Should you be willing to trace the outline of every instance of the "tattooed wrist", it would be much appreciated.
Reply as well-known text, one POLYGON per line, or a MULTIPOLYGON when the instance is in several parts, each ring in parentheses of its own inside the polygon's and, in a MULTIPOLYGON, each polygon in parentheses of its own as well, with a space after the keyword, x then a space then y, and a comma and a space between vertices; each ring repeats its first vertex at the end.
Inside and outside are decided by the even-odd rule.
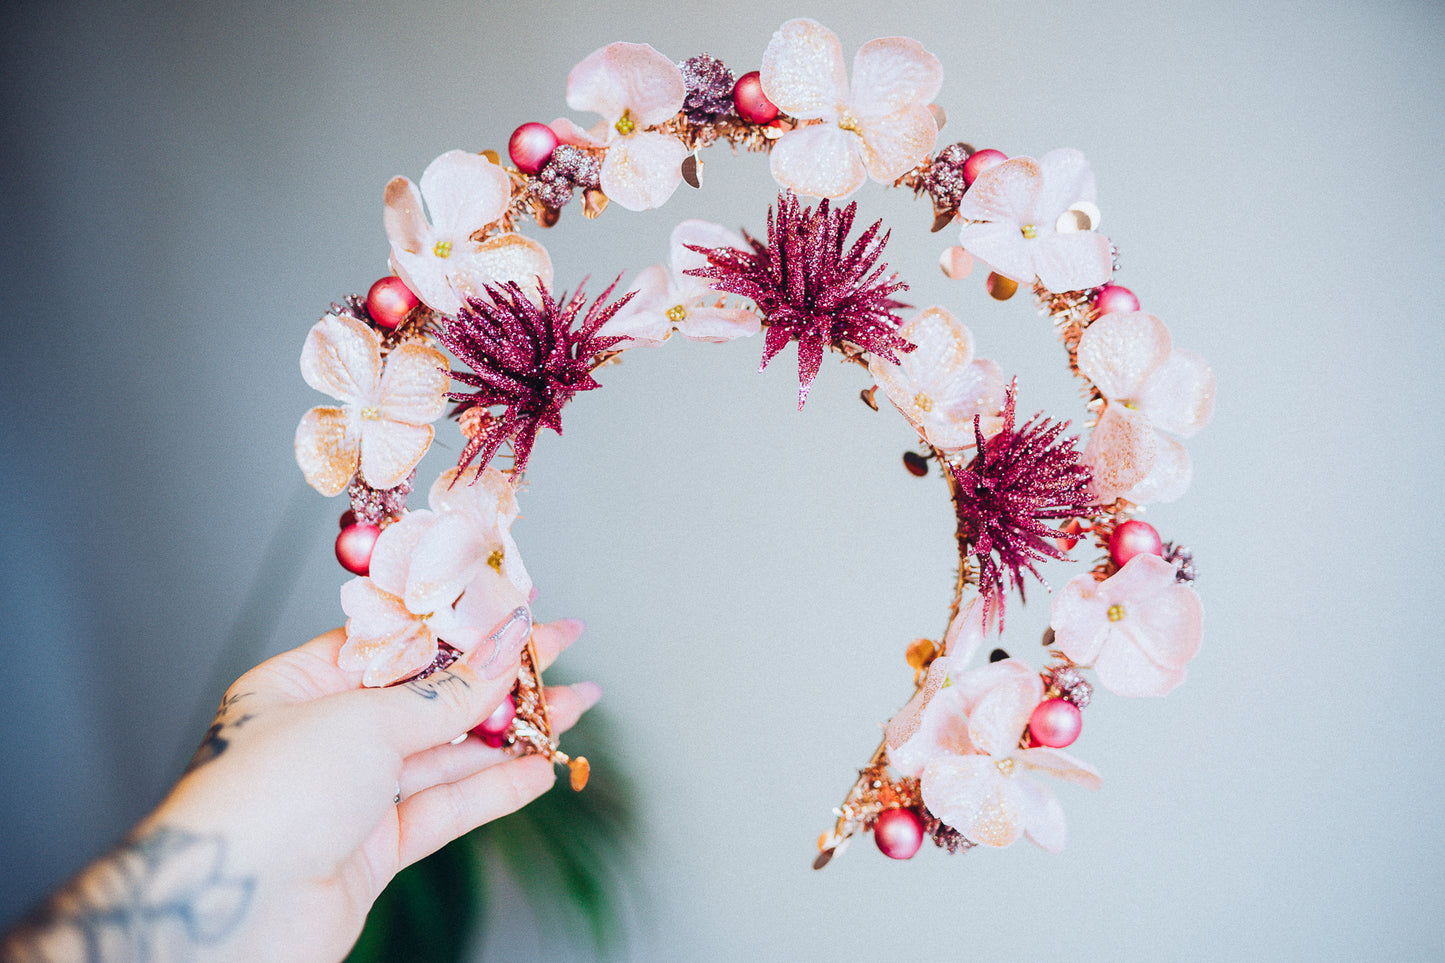
POLYGON ((237 874, 226 867, 227 844, 220 834, 203 835, 160 824, 132 838, 92 866, 28 918, 17 925, 0 946, 0 959, 7 963, 35 963, 181 960, 203 958, 202 947, 217 947, 237 931, 249 911, 256 884, 254 877, 237 874))
POLYGON ((245 712, 236 705, 255 693, 249 691, 236 694, 228 694, 223 700, 218 711, 217 715, 187 767, 185 772, 189 773, 220 756, 229 746, 235 731, 254 718, 254 714, 245 712))

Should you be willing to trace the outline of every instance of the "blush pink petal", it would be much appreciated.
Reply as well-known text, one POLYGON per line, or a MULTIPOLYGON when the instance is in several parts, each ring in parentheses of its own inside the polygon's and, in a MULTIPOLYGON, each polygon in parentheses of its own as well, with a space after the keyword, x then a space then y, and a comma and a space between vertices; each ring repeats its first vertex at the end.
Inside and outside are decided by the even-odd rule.
POLYGON ((388 420, 369 421, 363 418, 361 422, 361 446, 360 469, 362 476, 372 488, 385 489, 400 485, 421 459, 432 441, 434 431, 431 425, 416 426, 388 420))
POLYGON ((605 133, 610 127, 605 120, 598 123, 596 131, 588 131, 566 118, 558 118, 548 125, 557 136, 560 143, 575 146, 591 148, 606 147, 607 140, 605 133))
POLYGON ((1059 216, 1073 205, 1082 201, 1093 202, 1096 198, 1095 178, 1084 154, 1076 149, 1064 148, 1051 151, 1038 160, 1040 175, 1040 192, 1035 204, 1034 214, 1040 223, 1052 229, 1059 216))
POLYGON ((923 687, 895 717, 885 731, 890 764, 902 774, 917 777, 932 760, 946 754, 967 754, 977 751, 968 738, 968 721, 960 700, 949 684, 951 674, 957 673, 958 662, 942 656, 931 665, 923 687))
POLYGON ((404 598, 408 609, 418 613, 435 612, 453 605, 471 581, 485 569, 491 574, 485 563, 491 547, 476 535, 463 519, 454 513, 444 513, 437 516, 435 523, 428 529, 414 547, 405 584, 404 598))
POLYGON ((684 321, 679 324, 677 330, 689 340, 701 342, 722 343, 741 337, 757 334, 761 329, 761 320, 755 312, 740 308, 689 307, 684 321))
POLYGON ((1134 643, 1159 665, 1171 668, 1181 668, 1196 656, 1202 639, 1202 607, 1197 595, 1192 589, 1176 582, 1174 565, 1155 555, 1139 555, 1108 580, 1110 599, 1125 606, 1125 617, 1114 625, 1116 629, 1128 629, 1134 643))
POLYGON ((428 504, 434 512, 461 512, 471 516, 475 524, 485 527, 496 525, 506 529, 520 513, 515 490, 500 471, 489 467, 479 471, 474 465, 462 470, 454 468, 444 471, 433 484, 428 493, 428 504))
MULTIPOLYGON (((429 253, 413 253, 393 246, 389 259, 389 267, 424 304, 444 314, 455 315, 462 307, 462 298, 453 287, 449 274, 437 268, 438 259, 429 253)), ((465 250, 454 255, 453 264, 460 263, 465 257, 465 250)))
POLYGON ((969 739, 980 751, 999 758, 1007 757, 1016 751, 1021 737, 1033 710, 1042 699, 1044 690, 1038 675, 1030 671, 1027 677, 1019 676, 993 688, 971 708, 968 715, 969 739))
POLYGON ((1005 847, 1016 841, 1023 831, 1024 813, 1011 780, 1001 774, 994 759, 986 755, 943 756, 931 762, 922 775, 921 788, 925 804, 937 817, 975 843, 992 847, 1005 847))
POLYGON ((982 643, 986 634, 982 616, 983 606, 980 596, 975 596, 962 606, 947 628, 944 641, 944 653, 954 665, 961 667, 967 664, 982 643))
POLYGON ((385 232, 393 248, 417 254, 427 246, 433 233, 425 215, 423 200, 418 188, 409 178, 398 176, 390 180, 385 186, 383 194, 384 206, 383 217, 385 232))
POLYGON ((537 299, 539 284, 550 289, 554 280, 552 263, 545 247, 538 242, 517 233, 509 232, 491 237, 477 245, 457 286, 469 297, 482 295, 485 284, 499 285, 508 282, 516 282, 530 298, 537 299))
POLYGON ((294 441, 295 457, 307 483, 323 495, 334 496, 347 488, 359 464, 360 450, 360 436, 353 426, 354 418, 346 409, 330 407, 316 407, 306 413, 298 426, 294 441))
MULTIPOLYGON (((940 61, 916 40, 903 37, 887 37, 869 41, 859 48, 854 57, 850 107, 860 116, 881 118, 895 113, 912 104, 924 109, 938 95, 943 79, 943 71, 940 61)), ((936 122, 933 126, 935 138, 937 131, 936 122)))
MULTIPOLYGON (((504 638, 497 640, 505 645, 513 634, 508 620, 519 611, 526 616, 526 626, 530 629, 530 614, 526 592, 521 592, 507 579, 495 576, 488 568, 479 578, 469 585, 455 605, 458 619, 480 630, 476 642, 463 650, 470 652, 489 636, 497 635, 500 629, 504 638)), ((516 653, 514 649, 503 654, 509 659, 516 653)))
POLYGON ((675 138, 653 132, 640 132, 612 140, 601 168, 600 187, 608 197, 629 210, 639 211, 659 207, 672 195, 682 180, 681 165, 687 154, 686 148, 675 138))
POLYGON ((1040 283, 1049 291, 1060 292, 1082 290, 1101 286, 1109 280, 1113 272, 1113 256, 1111 244, 1106 237, 1091 231, 1067 233, 1057 233, 1050 228, 1046 235, 1024 243, 1033 245, 1032 255, 1034 271, 1040 283))
POLYGON ((1154 456, 1149 470, 1144 478, 1122 493, 1127 500, 1140 504, 1165 503, 1179 499, 1187 490, 1192 480, 1192 463, 1184 446, 1175 440, 1156 431, 1153 435, 1154 445, 1154 456))
POLYGON ((438 650, 435 636, 424 624, 418 623, 416 629, 412 634, 382 643, 349 638, 338 654, 338 667, 346 671, 363 670, 362 685, 368 687, 380 687, 390 685, 416 673, 434 661, 438 650))
POLYGON ((310 387, 350 404, 366 404, 374 402, 382 369, 379 338, 368 326, 353 318, 328 314, 312 327, 304 343, 300 363, 303 378, 310 387))
POLYGON ((1094 665, 1100 684, 1116 695, 1128 697, 1165 696, 1185 680, 1186 670, 1159 666, 1136 646, 1126 643, 1106 645, 1094 665))
POLYGON ((420 189, 430 214, 433 232, 441 239, 454 241, 463 239, 500 217, 510 199, 510 179, 502 168, 481 155, 453 149, 435 158, 424 171, 420 181, 420 189))
POLYGON ((1095 768, 1058 749, 1045 747, 1036 747, 1017 751, 1012 755, 1016 762, 1027 769, 1078 785, 1095 792, 1102 786, 1102 779, 1095 768))
POLYGON ((799 194, 818 197, 841 198, 858 189, 867 180, 867 171, 861 159, 861 141, 858 135, 828 123, 796 129, 786 134, 775 143, 770 156, 770 169, 777 183, 799 194))
POLYGON ((415 617, 404 605, 399 597, 380 588, 373 579, 363 577, 350 580, 342 585, 339 597, 347 618, 347 639, 375 648, 406 638, 415 631, 415 617))
POLYGON ((438 419, 445 409, 445 393, 449 384, 448 363, 446 357, 435 349, 414 342, 400 345, 388 355, 380 383, 379 407, 384 418, 413 425, 425 424, 438 419))
POLYGON ((860 120, 861 138, 859 145, 862 162, 868 174, 875 182, 889 184, 913 168, 934 149, 938 136, 937 121, 924 104, 913 104, 900 108, 891 114, 874 119, 860 120))
POLYGON ((836 121, 841 102, 848 96, 848 82, 841 44, 833 32, 814 20, 799 18, 784 23, 774 34, 762 58, 760 73, 761 84, 765 95, 785 113, 798 118, 822 118, 828 121, 836 121))
POLYGON ((404 597, 413 554, 417 545, 436 520, 435 513, 425 510, 408 511, 402 518, 386 527, 378 538, 373 549, 369 570, 371 580, 381 589, 399 598, 404 597))
POLYGON ((660 345, 671 333, 673 322, 666 316, 666 310, 679 302, 671 297, 673 293, 666 267, 659 264, 643 269, 625 293, 633 293, 634 297, 603 325, 599 332, 600 337, 623 337, 635 343, 645 345, 660 345))
POLYGON ((680 110, 685 93, 685 86, 680 70, 667 58, 648 44, 617 42, 595 51, 574 67, 568 76, 566 98, 569 109, 596 112, 612 124, 627 111, 638 128, 662 124, 680 110))
MULTIPOLYGON (((1035 207, 1041 191, 1041 173, 1037 162, 1027 156, 1009 159, 982 173, 964 195, 960 202, 958 213, 961 218, 973 221, 1000 221, 1012 225, 1016 233, 1020 225, 1034 223, 1035 207)), ((972 250, 967 243, 961 242, 965 248, 972 250)))
POLYGON ((960 245, 969 254, 988 265, 992 271, 1025 284, 1030 283, 1035 276, 1034 262, 1029 240, 1023 237, 1017 224, 1010 222, 974 222, 964 224, 960 229, 960 245))
POLYGON ((750 247, 737 233, 718 224, 697 219, 689 219, 678 224, 670 235, 670 258, 673 281, 680 296, 684 298, 715 298, 719 296, 711 289, 709 279, 688 275, 688 271, 708 267, 706 254, 688 249, 692 246, 715 249, 728 248, 749 251, 750 247))
POLYGON ((1136 398, 1137 407, 1146 414, 1155 427, 1187 438, 1198 432, 1212 417, 1215 392, 1215 380, 1212 370, 1200 356, 1190 351, 1174 349, 1163 364, 1154 370, 1141 387, 1136 398))
POLYGON ((1167 362, 1172 349, 1172 342, 1167 328, 1158 318, 1144 312, 1118 312, 1104 315, 1085 329, 1078 344, 1077 361, 1079 369, 1109 401, 1132 402, 1152 375, 1167 362))
POLYGON ((1090 665, 1096 660, 1108 635, 1109 625, 1107 611, 1111 603, 1099 590, 1100 584, 1089 573, 1073 577, 1054 598, 1051 607, 1050 625, 1055 634, 1054 643, 1068 658, 1079 664, 1090 665))
POLYGON ((1149 476, 1162 445, 1167 441, 1149 423, 1143 415, 1120 404, 1108 404, 1089 438, 1083 457, 1092 474, 1092 487, 1100 503, 1108 503, 1129 491, 1149 476))
POLYGON ((1067 843, 1067 827, 1063 809, 1052 789, 1036 780, 1025 777, 1015 777, 1014 781, 1015 798, 1021 812, 1025 835, 1040 848, 1053 853, 1061 852, 1067 843))
POLYGON ((1036 671, 1021 660, 1011 658, 985 664, 962 672, 954 671, 950 688, 956 690, 954 694, 959 701, 960 711, 965 715, 971 714, 979 704, 990 692, 1001 687, 1016 689, 1040 682, 1036 671))

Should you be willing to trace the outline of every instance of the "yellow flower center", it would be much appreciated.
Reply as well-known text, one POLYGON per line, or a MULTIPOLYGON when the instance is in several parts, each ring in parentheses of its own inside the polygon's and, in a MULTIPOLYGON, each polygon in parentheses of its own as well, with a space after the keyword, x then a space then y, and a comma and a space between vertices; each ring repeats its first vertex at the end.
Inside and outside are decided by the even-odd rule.
POLYGON ((437 242, 434 246, 433 252, 436 257, 444 259, 449 257, 453 243, 449 241, 443 240, 437 242))
POLYGON ((360 414, 361 418, 365 420, 380 421, 379 409, 374 406, 369 406, 361 409, 360 414))
POLYGON ((636 125, 630 117, 630 110, 625 110, 620 119, 614 124, 615 128, 620 134, 625 135, 632 133, 635 129, 636 125))
POLYGON ((1016 763, 1013 758, 1005 758, 996 761, 997 768, 1005 777, 1013 775, 1016 763))
POLYGON ((858 121, 850 114, 845 112, 840 117, 838 121, 839 128, 845 130, 850 131, 861 136, 862 132, 858 121))
POLYGON ((1028 239, 1036 238, 1037 232, 1035 225, 1031 224, 1026 224, 1020 227, 1022 236, 1028 239))
POLYGON ((917 408, 924 412, 930 412, 933 407, 933 400, 927 394, 920 392, 914 397, 913 402, 917 408))
POLYGON ((500 574, 502 565, 504 558, 504 551, 499 548, 490 553, 486 561, 488 566, 500 574))
POLYGON ((1122 620, 1125 616, 1125 607, 1121 604, 1115 604, 1110 606, 1107 612, 1108 619, 1112 622, 1116 622, 1122 620))
POLYGON ((674 324, 682 322, 687 316, 687 312, 683 305, 678 304, 669 308, 665 313, 667 318, 674 324))

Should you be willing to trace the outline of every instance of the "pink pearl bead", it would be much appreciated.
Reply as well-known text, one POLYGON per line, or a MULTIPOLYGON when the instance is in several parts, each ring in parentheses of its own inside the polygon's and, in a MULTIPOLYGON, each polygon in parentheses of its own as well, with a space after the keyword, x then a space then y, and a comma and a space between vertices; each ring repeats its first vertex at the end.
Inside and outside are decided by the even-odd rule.
POLYGON ((418 298, 399 277, 391 276, 377 280, 370 288, 366 300, 367 311, 376 325, 389 329, 394 329, 404 321, 409 313, 419 304, 418 298))
POLYGON ((1148 523, 1135 519, 1126 521, 1115 528, 1110 538, 1109 545, 1110 557, 1116 565, 1121 567, 1137 555, 1144 554, 1162 555, 1162 540, 1156 529, 1148 523))
POLYGON ((921 846, 924 832, 922 819, 913 809, 894 808, 882 811, 877 817, 874 828, 875 842, 881 852, 890 858, 901 860, 908 859, 915 855, 921 846))
POLYGON ((1071 745, 1079 736, 1082 725, 1082 714, 1075 704, 1061 697, 1042 701, 1032 712, 1029 723, 1029 731, 1032 744, 1056 748, 1062 748, 1071 745))
POLYGON ((335 544, 335 551, 338 562, 347 570, 357 575, 364 576, 369 573, 369 565, 375 543, 381 531, 377 525, 361 522, 348 525, 338 535, 335 544))
POLYGON ((489 736, 504 736, 516 715, 516 707, 513 698, 509 693, 498 705, 489 716, 471 730, 484 739, 489 736))
POLYGON ((348 509, 340 516, 339 523, 339 528, 343 530, 355 523, 357 520, 354 510, 348 509))
POLYGON ((1095 296, 1094 302, 1095 312, 1101 316, 1106 314, 1124 312, 1135 312, 1140 310, 1140 302, 1131 290, 1120 285, 1109 284, 1099 289, 1095 296))
POLYGON ((755 124, 767 124, 777 118, 780 112, 778 107, 770 101, 764 93, 761 84, 759 71, 752 71, 739 78, 734 88, 734 101, 737 112, 744 121, 755 124))
POLYGON ((1007 155, 995 149, 984 149, 974 153, 965 160, 962 171, 966 186, 970 186, 981 174, 1008 159, 1007 155))
POLYGON ((542 170, 559 144, 559 139, 553 130, 546 125, 538 122, 530 122, 520 125, 511 136, 508 146, 509 155, 518 170, 532 176, 542 170))

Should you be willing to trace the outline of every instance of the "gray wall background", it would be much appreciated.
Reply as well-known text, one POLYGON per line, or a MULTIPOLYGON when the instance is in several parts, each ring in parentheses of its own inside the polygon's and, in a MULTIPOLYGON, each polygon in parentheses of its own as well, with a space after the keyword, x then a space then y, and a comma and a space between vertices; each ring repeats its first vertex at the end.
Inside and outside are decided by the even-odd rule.
MULTIPOLYGON (((635 926, 635 959, 852 958, 864 947, 914 949, 922 958, 1023 958, 1061 951, 1117 959, 1433 957, 1443 953, 1439 655, 1441 406, 1442 9, 1435 3, 1116 2, 693 4, 295 3, 10 4, 4 15, 3 316, 0 446, 8 503, 0 533, 0 628, 7 673, 0 708, 0 924, 106 847, 165 792, 230 677, 340 621, 330 543, 341 507, 305 489, 290 454, 296 420, 319 399, 298 377, 304 333, 329 301, 385 273, 380 187, 450 148, 501 148, 516 123, 565 115, 564 78, 574 62, 614 38, 649 42, 677 60, 704 51, 751 70, 779 22, 797 14, 823 19, 851 51, 875 35, 918 36, 945 64, 946 137, 1033 155, 1061 145, 1084 149, 1098 176, 1105 231, 1123 248, 1123 281, 1214 367, 1220 383, 1215 423, 1192 442, 1194 490, 1148 517, 1197 552, 1207 640, 1185 686, 1162 702, 1100 697, 1076 751, 1106 777, 1097 795, 1061 788, 1073 838, 1059 857, 1029 847, 892 864, 863 844, 820 875, 808 869, 814 840, 909 687, 903 644, 941 629, 952 567, 948 502, 940 480, 913 481, 896 461, 912 438, 903 420, 858 404, 859 372, 828 364, 804 414, 793 411, 792 352, 757 376, 760 342, 638 351, 567 411, 566 438, 539 442, 515 533, 542 593, 541 617, 583 616, 591 628, 559 674, 600 680, 628 753, 648 831, 640 858, 654 899, 635 926)), ((939 274, 926 204, 870 184, 857 199, 896 228, 888 258, 911 283, 914 304, 945 303, 973 328, 983 353, 1019 376, 1023 409, 1079 415, 1051 330, 1022 299, 1002 305, 939 274)), ((665 260, 670 226, 693 215, 759 230, 774 190, 762 159, 712 151, 704 191, 681 190, 663 211, 584 222, 573 209, 544 237, 564 286, 665 260)), ((1048 599, 1012 611, 1006 647, 1034 661, 1048 599)), ((537 940, 516 923, 492 944, 528 948, 537 940)))

